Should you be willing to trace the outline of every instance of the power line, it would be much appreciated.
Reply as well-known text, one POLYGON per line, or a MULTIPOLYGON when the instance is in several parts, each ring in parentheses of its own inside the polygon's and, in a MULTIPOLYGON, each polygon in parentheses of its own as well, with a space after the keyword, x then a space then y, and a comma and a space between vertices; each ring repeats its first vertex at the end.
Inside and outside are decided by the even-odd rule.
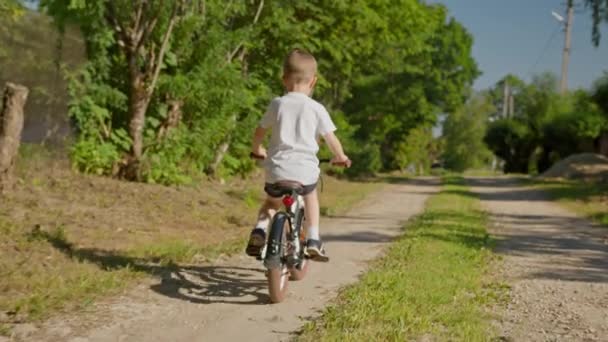
POLYGON ((528 71, 527 73, 530 74, 536 68, 543 58, 551 44, 557 35, 561 30, 563 27, 563 23, 559 22, 556 27, 547 41, 545 45, 537 59, 533 65, 528 71))

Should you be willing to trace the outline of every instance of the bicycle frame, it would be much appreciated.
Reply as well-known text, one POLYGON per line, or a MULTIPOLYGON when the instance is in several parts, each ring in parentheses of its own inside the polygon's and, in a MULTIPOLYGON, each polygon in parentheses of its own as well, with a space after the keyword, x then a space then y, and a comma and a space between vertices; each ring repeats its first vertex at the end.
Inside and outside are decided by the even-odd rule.
POLYGON ((272 219, 271 227, 280 227, 280 229, 271 229, 266 246, 262 251, 261 258, 267 268, 277 267, 284 263, 289 267, 297 267, 302 264, 303 252, 304 247, 301 242, 301 231, 304 218, 304 202, 302 197, 295 190, 289 195, 285 195, 282 200, 285 209, 277 212, 272 219), (287 227, 288 231, 284 234, 283 230, 287 227), (283 241, 284 235, 286 239, 283 241))

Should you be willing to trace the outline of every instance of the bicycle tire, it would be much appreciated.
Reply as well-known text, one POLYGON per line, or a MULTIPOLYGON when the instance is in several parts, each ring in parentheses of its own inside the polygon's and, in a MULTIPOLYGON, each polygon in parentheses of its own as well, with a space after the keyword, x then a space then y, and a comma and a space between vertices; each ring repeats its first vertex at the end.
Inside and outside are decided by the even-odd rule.
POLYGON ((296 223, 300 228, 300 238, 301 254, 300 256, 302 261, 301 261, 300 265, 289 268, 290 274, 290 281, 298 281, 303 279, 306 275, 308 271, 309 265, 309 260, 304 257, 304 248, 306 241, 306 231, 303 226, 303 222, 305 218, 304 215, 304 209, 300 209, 300 213, 299 217, 302 218, 296 223))
POLYGON ((289 217, 284 213, 280 212, 275 215, 272 222, 268 241, 266 257, 264 261, 264 264, 268 270, 267 276, 269 295, 272 303, 279 303, 283 301, 287 295, 290 272, 284 260, 286 235, 289 228, 289 217))

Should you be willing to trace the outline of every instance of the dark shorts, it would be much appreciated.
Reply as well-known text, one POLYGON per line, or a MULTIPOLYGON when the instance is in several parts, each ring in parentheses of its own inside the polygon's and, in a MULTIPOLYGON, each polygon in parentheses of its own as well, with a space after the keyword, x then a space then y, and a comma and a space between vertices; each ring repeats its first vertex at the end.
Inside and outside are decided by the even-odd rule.
MULTIPOLYGON (((264 190, 270 197, 277 198, 290 194, 290 191, 287 191, 283 188, 276 184, 266 183, 264 187, 264 190)), ((309 194, 316 189, 317 183, 309 185, 304 185, 299 193, 300 195, 304 196, 309 194)))

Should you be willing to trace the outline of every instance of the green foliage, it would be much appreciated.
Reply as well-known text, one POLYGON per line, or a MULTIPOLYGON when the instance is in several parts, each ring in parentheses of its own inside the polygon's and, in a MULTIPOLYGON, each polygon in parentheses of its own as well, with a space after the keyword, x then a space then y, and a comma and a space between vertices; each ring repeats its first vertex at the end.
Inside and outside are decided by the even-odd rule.
POLYGON ((98 175, 107 175, 111 173, 111 169, 110 167, 120 159, 120 155, 115 145, 108 142, 100 142, 94 139, 80 138, 71 148, 71 157, 74 168, 86 173, 90 173, 98 175))
MULTIPOLYGON (((561 96, 557 91, 557 78, 550 74, 544 74, 535 77, 530 85, 510 78, 509 83, 514 84, 516 109, 513 117, 505 118, 495 115, 495 121, 490 124, 485 140, 491 150, 506 163, 503 171, 524 173, 533 172, 542 172, 550 167, 553 163, 574 153, 591 152, 596 151, 597 139, 607 130, 608 116, 601 110, 605 105, 605 88, 603 79, 598 80, 596 88, 593 93, 581 89, 561 96)), ((500 90, 503 80, 489 93, 495 103, 501 100, 500 90)))
POLYGON ((494 113, 496 109, 490 101, 488 96, 484 94, 478 94, 467 102, 461 109, 449 114, 443 127, 443 131, 445 142, 445 147, 443 157, 446 168, 452 170, 460 172, 464 171, 468 169, 479 168, 489 165, 492 155, 488 148, 484 142, 489 116, 494 113))
POLYGON ((23 14, 23 9, 21 5, 20 7, 19 1, 15 0, 0 0, 0 18, 4 20, 15 20, 23 14))
POLYGON ((504 171, 508 173, 512 172, 527 173, 529 158, 535 147, 530 142, 533 140, 531 131, 526 125, 517 120, 511 119, 501 119, 490 124, 484 140, 490 149, 500 158, 505 161, 504 171))
POLYGON ((594 88, 592 92, 592 100, 598 105, 599 109, 603 112, 606 117, 608 117, 608 72, 604 72, 604 75, 598 79, 595 83, 594 88))
POLYGON ((134 124, 134 99, 148 101, 142 132, 142 154, 137 163, 139 179, 149 182, 168 184, 187 182, 196 173, 204 171, 215 176, 245 175, 256 165, 248 159, 250 136, 270 99, 283 91, 280 81, 281 62, 286 52, 293 47, 302 47, 311 51, 319 61, 319 82, 314 96, 334 112, 341 138, 356 167, 345 172, 349 175, 371 174, 381 169, 403 168, 414 163, 417 169, 426 170, 430 162, 430 129, 439 114, 459 107, 469 94, 472 82, 480 74, 471 55, 472 37, 459 23, 449 17, 445 7, 416 0, 346 1, 265 1, 235 2, 229 7, 221 0, 183 2, 181 7, 173 30, 169 31, 173 5, 160 2, 151 2, 143 13, 143 21, 158 15, 158 21, 142 43, 146 51, 158 52, 167 31, 167 50, 161 62, 157 84, 144 75, 154 63, 147 54, 134 55, 128 52, 124 30, 117 30, 115 25, 132 28, 138 2, 93 0, 44 0, 41 4, 62 29, 73 23, 83 32, 88 58, 86 66, 70 79, 70 114, 79 130, 72 161, 81 171, 112 174, 136 155, 137 136, 134 124), (139 94, 133 80, 140 80, 142 87, 154 86, 148 98, 139 94), (135 68, 129 56, 135 58, 135 68))
POLYGON ((345 174, 349 176, 370 176, 381 170, 382 166, 381 154, 377 146, 371 145, 367 145, 359 148, 351 149, 352 153, 348 156, 356 162, 348 169, 344 170, 345 174))
POLYGON ((585 0, 585 6, 591 8, 592 25, 593 23, 592 32, 592 41, 595 46, 598 46, 600 43, 601 35, 601 31, 600 29, 602 22, 608 22, 608 2, 604 0, 585 0))
POLYGON ((397 168, 401 170, 409 169, 411 173, 420 175, 428 173, 430 169, 431 163, 429 151, 430 145, 432 141, 432 132, 429 126, 420 126, 411 130, 405 139, 398 143, 395 155, 395 163, 397 168))
POLYGON ((594 141, 607 127, 607 118, 601 113, 585 91, 578 91, 572 95, 574 103, 572 110, 560 113, 553 117, 551 121, 544 126, 543 131, 543 145, 546 150, 550 150, 550 161, 555 161, 571 154, 583 152, 593 152, 594 148, 594 141))

